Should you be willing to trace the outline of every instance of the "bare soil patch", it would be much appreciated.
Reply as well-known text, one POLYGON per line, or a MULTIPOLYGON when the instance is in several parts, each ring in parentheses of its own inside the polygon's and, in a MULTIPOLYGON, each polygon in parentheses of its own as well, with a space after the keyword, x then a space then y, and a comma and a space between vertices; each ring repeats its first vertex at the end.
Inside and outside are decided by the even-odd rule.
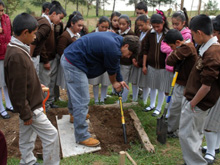
MULTIPOLYGON (((92 122, 93 131, 101 143, 101 151, 98 151, 99 154, 109 155, 113 152, 118 152, 124 150, 130 149, 130 143, 134 142, 138 139, 136 130, 133 125, 133 121, 129 115, 128 111, 124 111, 126 126, 128 143, 124 145, 123 131, 121 121, 121 116, 119 108, 104 108, 100 106, 91 106, 89 111, 91 124, 92 122)), ((8 152, 8 157, 15 157, 20 158, 19 143, 19 116, 17 113, 13 113, 9 112, 11 119, 0 119, 0 129, 4 134, 7 142, 8 152)), ((57 129, 56 115, 60 118, 62 118, 62 115, 68 115, 68 108, 59 108, 57 109, 51 109, 47 114, 48 118, 57 129)), ((38 137, 35 146, 34 154, 37 155, 37 153, 42 153, 42 147, 41 142, 38 137)))

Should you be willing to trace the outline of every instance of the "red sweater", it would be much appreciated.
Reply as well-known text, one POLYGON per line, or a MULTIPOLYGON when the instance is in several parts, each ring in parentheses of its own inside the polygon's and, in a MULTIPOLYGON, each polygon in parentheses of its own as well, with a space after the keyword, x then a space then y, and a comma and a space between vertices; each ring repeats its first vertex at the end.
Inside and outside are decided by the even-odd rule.
POLYGON ((8 15, 4 14, 3 14, 1 18, 1 25, 3 30, 1 34, 0 32, 0 60, 4 60, 5 55, 6 51, 7 45, 10 41, 11 37, 11 23, 8 15))

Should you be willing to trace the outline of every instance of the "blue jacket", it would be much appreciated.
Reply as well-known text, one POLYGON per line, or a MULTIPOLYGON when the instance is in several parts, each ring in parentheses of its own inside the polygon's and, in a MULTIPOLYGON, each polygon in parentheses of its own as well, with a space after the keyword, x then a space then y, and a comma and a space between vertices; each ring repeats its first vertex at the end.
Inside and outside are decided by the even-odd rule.
POLYGON ((88 78, 93 78, 103 74, 106 70, 110 76, 111 75, 117 74, 116 78, 118 82, 122 81, 122 77, 120 73, 120 57, 122 56, 121 52, 121 48, 123 41, 123 37, 111 32, 98 32, 96 33, 91 33, 84 36, 80 38, 67 47, 64 51, 64 55, 65 57, 70 63, 78 68, 84 72, 85 72, 88 78))

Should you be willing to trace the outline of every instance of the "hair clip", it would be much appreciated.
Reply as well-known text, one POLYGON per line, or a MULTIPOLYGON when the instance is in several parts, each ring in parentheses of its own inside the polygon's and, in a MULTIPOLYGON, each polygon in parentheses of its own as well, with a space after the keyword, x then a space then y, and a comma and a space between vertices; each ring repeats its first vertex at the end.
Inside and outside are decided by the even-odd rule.
POLYGON ((156 9, 158 15, 159 13, 161 15, 163 20, 165 21, 165 17, 163 12, 160 10, 156 9))

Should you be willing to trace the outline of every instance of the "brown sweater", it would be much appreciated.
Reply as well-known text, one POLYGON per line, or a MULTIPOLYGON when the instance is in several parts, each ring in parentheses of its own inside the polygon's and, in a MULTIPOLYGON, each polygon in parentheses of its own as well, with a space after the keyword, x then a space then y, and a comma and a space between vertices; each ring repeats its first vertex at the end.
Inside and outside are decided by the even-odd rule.
POLYGON ((36 45, 36 46, 33 53, 33 57, 37 57, 36 56, 41 54, 42 49, 51 31, 51 26, 47 19, 44 17, 39 17, 41 18, 37 18, 38 23, 39 25, 38 24, 38 29, 36 34, 36 38, 34 42, 31 44, 36 45))
POLYGON ((54 31, 51 27, 51 30, 49 36, 48 36, 44 45, 41 52, 40 57, 40 62, 45 63, 43 64, 49 63, 49 61, 54 59, 56 55, 56 47, 55 38, 54 31))
MULTIPOLYGON (((133 54, 130 58, 122 58, 121 56, 120 60, 120 64, 123 65, 131 65, 132 63, 132 59, 137 57, 134 56, 133 54)), ((130 29, 127 34, 126 34, 120 35, 124 37, 127 35, 135 35, 133 31, 130 29)))
POLYGON ((5 78, 8 89, 9 96, 15 111, 19 113, 20 115, 20 119, 26 121, 30 119, 33 115, 33 111, 37 109, 38 108, 42 107, 43 98, 43 94, 41 89, 41 85, 38 78, 37 74, 30 56, 28 56, 28 51, 19 45, 13 44, 12 43, 8 45, 6 55, 4 62, 5 74, 5 78))
POLYGON ((190 73, 198 57, 197 52, 195 48, 193 43, 191 42, 183 44, 178 48, 171 53, 172 54, 168 56, 167 61, 167 65, 171 66, 175 66, 181 63, 182 60, 184 60, 184 61, 179 72, 176 83, 183 86, 186 86, 187 81, 190 73))
POLYGON ((161 43, 165 36, 164 32, 161 37, 159 43, 157 43, 157 38, 156 33, 152 33, 152 28, 147 34, 143 40, 141 47, 142 45, 141 51, 143 55, 147 55, 147 60, 146 65, 149 65, 157 69, 163 69, 165 68, 165 64, 166 54, 161 52, 160 47, 161 49, 161 43))
POLYGON ((74 36, 72 39, 68 31, 64 31, 60 37, 59 36, 57 48, 57 52, 61 57, 63 53, 65 48, 69 46, 72 42, 76 41, 76 39, 74 36))
POLYGON ((186 85, 185 92, 184 96, 186 97, 188 101, 191 101, 198 91, 202 85, 203 84, 211 87, 210 91, 208 93, 197 105, 199 108, 205 111, 214 106, 218 99, 220 95, 220 45, 214 44, 203 54, 203 57, 199 56, 198 60, 196 62, 191 72, 188 80, 186 85))

